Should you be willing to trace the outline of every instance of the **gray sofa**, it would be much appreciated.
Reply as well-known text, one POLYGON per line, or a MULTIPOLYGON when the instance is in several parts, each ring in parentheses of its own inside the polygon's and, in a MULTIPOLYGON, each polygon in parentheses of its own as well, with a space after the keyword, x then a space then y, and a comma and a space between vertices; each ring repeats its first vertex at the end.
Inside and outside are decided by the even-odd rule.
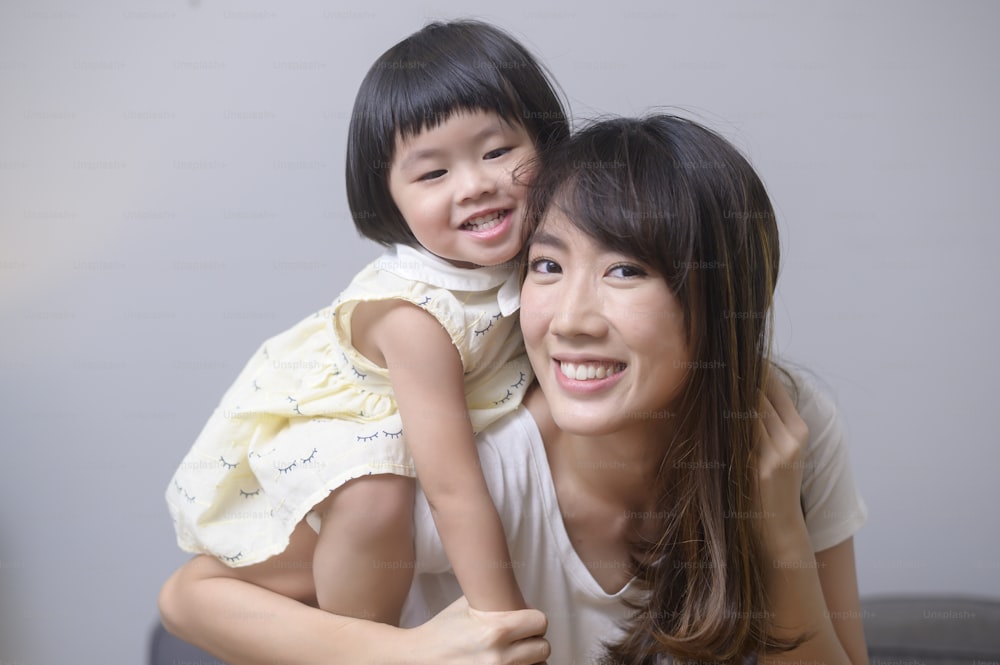
MULTIPOLYGON (((952 596, 886 596, 865 598, 861 605, 871 665, 1000 665, 1000 600, 952 596)), ((224 665, 217 659, 169 634, 158 623, 152 636, 149 665, 224 665)))
POLYGON ((992 599, 952 596, 885 596, 864 598, 862 609, 869 654, 872 665, 1000 665, 1000 601, 992 599))

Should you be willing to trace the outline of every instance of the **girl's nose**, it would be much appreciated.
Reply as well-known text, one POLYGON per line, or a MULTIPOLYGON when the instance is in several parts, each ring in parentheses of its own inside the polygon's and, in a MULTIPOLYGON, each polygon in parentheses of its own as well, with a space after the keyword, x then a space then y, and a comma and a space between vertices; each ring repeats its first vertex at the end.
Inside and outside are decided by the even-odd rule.
POLYGON ((498 174, 489 169, 477 165, 463 170, 460 187, 459 196, 461 200, 475 200, 482 196, 496 191, 498 174))

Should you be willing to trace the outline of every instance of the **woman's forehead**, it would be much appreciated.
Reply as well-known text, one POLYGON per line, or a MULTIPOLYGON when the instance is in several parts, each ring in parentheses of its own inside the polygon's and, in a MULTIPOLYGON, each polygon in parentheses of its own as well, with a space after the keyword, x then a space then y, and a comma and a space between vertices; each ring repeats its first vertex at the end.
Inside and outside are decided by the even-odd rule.
POLYGON ((577 216, 561 207, 553 205, 547 210, 530 238, 529 245, 563 251, 567 251, 573 247, 584 247, 592 251, 634 254, 631 252, 623 252, 623 247, 613 245, 603 240, 602 234, 589 225, 587 219, 577 216))

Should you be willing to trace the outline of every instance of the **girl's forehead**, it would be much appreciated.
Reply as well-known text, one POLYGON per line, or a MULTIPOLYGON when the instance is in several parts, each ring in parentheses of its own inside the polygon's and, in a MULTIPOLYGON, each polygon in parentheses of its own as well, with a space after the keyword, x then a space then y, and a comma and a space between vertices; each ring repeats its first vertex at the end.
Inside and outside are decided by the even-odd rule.
POLYGON ((421 129, 409 134, 397 132, 391 161, 393 167, 403 168, 422 159, 442 156, 454 151, 460 151, 502 137, 504 141, 524 142, 532 139, 524 127, 506 122, 496 112, 488 110, 467 110, 461 109, 450 113, 447 117, 433 118, 421 129))
POLYGON ((496 126, 499 130, 508 129, 516 125, 492 110, 486 109, 462 108, 454 108, 445 111, 429 112, 420 117, 420 123, 406 124, 397 127, 395 131, 395 138, 396 146, 404 145, 428 134, 433 134, 437 130, 460 124, 478 123, 496 126))

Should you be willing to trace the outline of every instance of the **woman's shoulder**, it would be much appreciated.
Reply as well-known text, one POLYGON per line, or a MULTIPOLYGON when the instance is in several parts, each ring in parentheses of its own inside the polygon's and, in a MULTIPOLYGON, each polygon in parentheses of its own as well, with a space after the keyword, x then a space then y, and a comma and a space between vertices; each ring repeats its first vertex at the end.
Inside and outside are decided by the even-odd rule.
POLYGON ((810 440, 815 441, 818 435, 837 423, 839 419, 837 407, 832 397, 832 388, 823 382, 821 378, 809 369, 784 361, 774 364, 781 381, 788 391, 797 410, 810 429, 810 440))
POLYGON ((846 433, 831 388, 814 372, 798 366, 786 364, 779 367, 782 379, 793 398, 797 410, 809 428, 809 439, 805 453, 802 486, 802 503, 811 540, 815 551, 820 551, 836 545, 852 535, 864 524, 867 518, 867 508, 854 481, 846 433))
POLYGON ((532 413, 525 405, 529 401, 527 397, 523 404, 495 422, 478 435, 477 439, 480 446, 490 452, 496 459, 497 463, 503 463, 510 460, 512 453, 519 452, 525 454, 529 454, 542 447, 542 435, 532 413))

